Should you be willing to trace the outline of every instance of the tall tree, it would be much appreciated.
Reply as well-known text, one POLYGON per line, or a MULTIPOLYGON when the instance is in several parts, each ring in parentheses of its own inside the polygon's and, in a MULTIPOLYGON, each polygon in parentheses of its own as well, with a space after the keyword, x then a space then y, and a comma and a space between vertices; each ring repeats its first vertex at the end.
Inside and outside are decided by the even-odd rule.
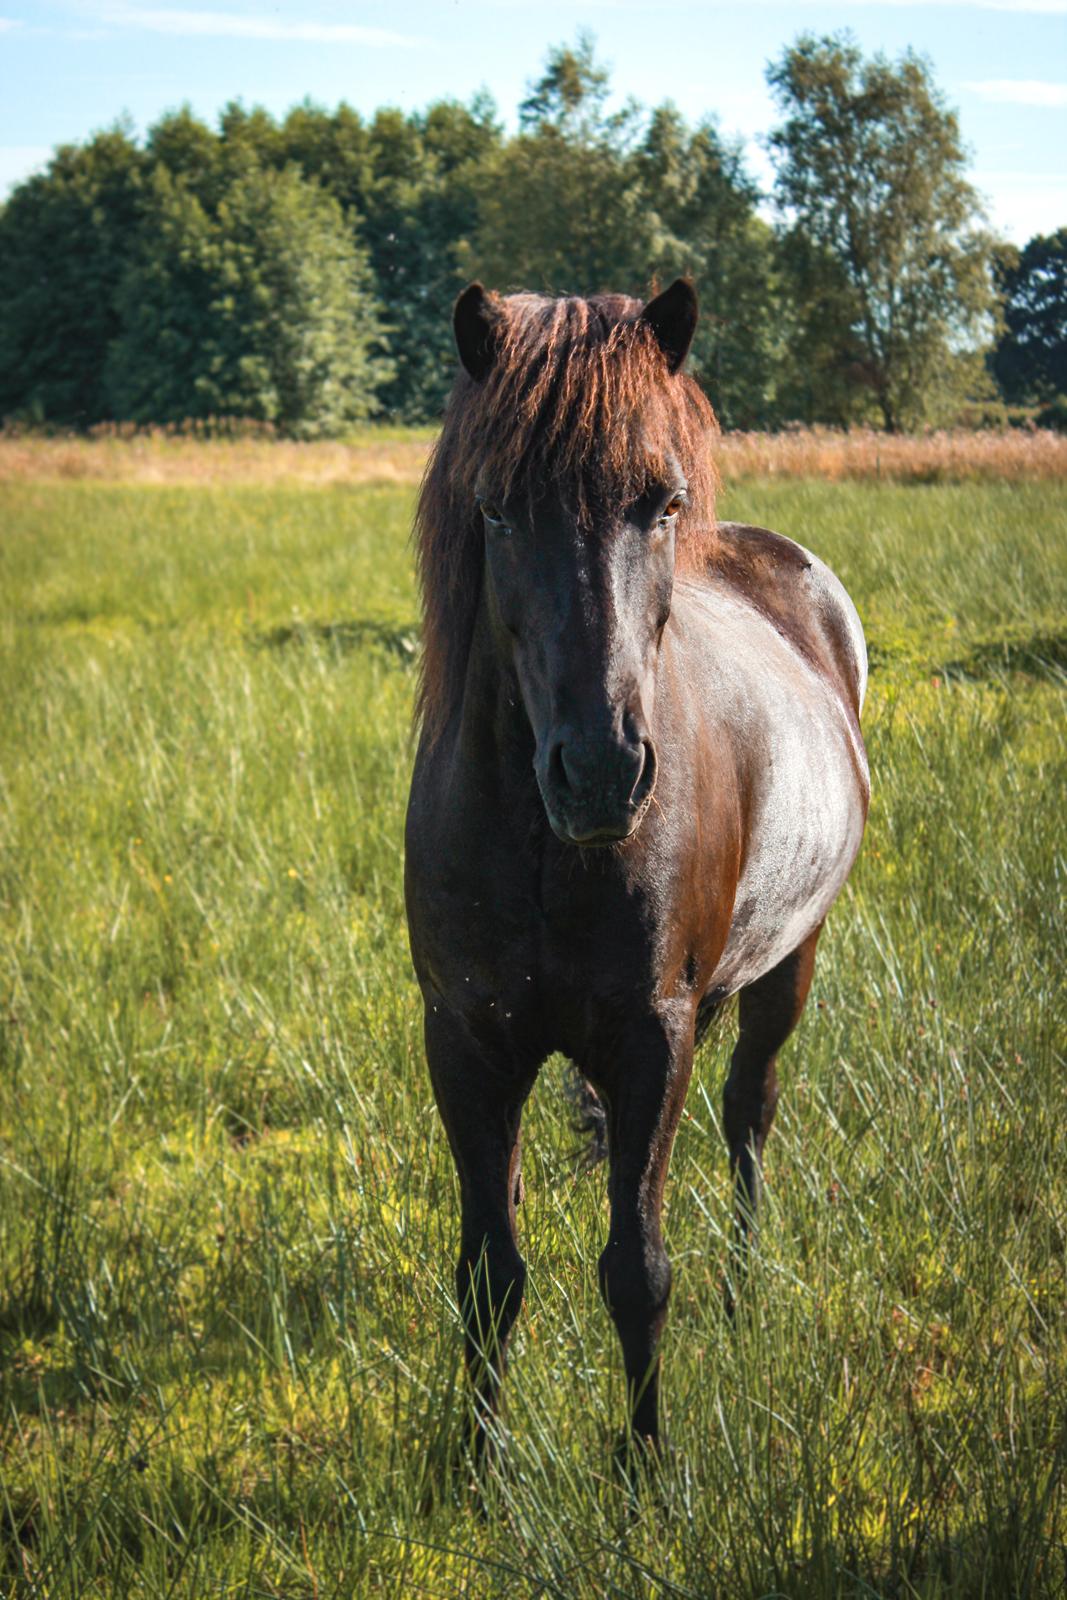
POLYGON ((607 109, 608 75, 595 61, 592 40, 583 35, 575 47, 563 46, 551 51, 544 71, 520 109, 520 135, 503 145, 482 173, 477 229, 464 256, 468 268, 499 287, 586 293, 609 290, 642 291, 654 269, 655 225, 644 204, 633 150, 639 126, 635 107, 611 114, 607 109))
POLYGON ((1049 235, 1036 235, 1019 253, 1000 257, 996 275, 1004 298, 1004 329, 992 359, 992 369, 1003 394, 1010 401, 1048 401, 1059 395, 1067 395, 1067 226, 1049 235))
POLYGON ((339 200, 351 217, 359 219, 359 238, 367 247, 390 337, 394 376, 381 390, 383 412, 407 422, 436 419, 452 379, 453 363, 449 311, 463 280, 457 261, 457 244, 469 235, 476 223, 479 187, 475 174, 501 138, 494 105, 487 96, 477 95, 467 106, 451 100, 437 101, 425 111, 406 115, 395 108, 382 108, 366 126, 347 105, 332 113, 306 103, 290 113, 282 127, 285 154, 339 200))
POLYGON ((520 109, 520 133, 500 149, 483 178, 478 221, 466 258, 470 269, 499 287, 585 293, 612 290, 644 294, 655 280, 689 272, 697 283, 703 309, 691 361, 727 424, 749 425, 766 414, 770 393, 769 230, 754 216, 759 193, 745 172, 739 147, 722 139, 710 121, 692 128, 669 102, 648 114, 632 102, 611 110, 609 73, 596 59, 592 39, 582 34, 575 45, 555 48, 520 109))
POLYGON ((109 415, 103 375, 108 348, 119 328, 114 296, 126 266, 129 243, 137 227, 146 160, 122 126, 95 136, 83 146, 62 146, 43 173, 18 186, 0 214, 0 417, 17 415, 75 426, 87 426, 109 415))
POLYGON ((655 108, 635 158, 642 204, 655 229, 650 245, 651 259, 662 282, 682 272, 692 275, 700 295, 701 315, 689 360, 726 426, 751 426, 766 419, 772 401, 771 234, 755 213, 760 191, 745 171, 740 146, 722 139, 713 123, 705 121, 693 129, 670 103, 655 108))
POLYGON ((337 202, 291 167, 264 169, 246 149, 243 169, 229 180, 212 215, 187 185, 160 165, 154 174, 142 228, 117 300, 123 326, 110 351, 106 376, 115 413, 139 421, 169 421, 187 417, 228 416, 260 418, 299 438, 334 433, 377 410, 376 390, 389 377, 367 263, 337 202))
POLYGON ((768 69, 768 80, 786 120, 770 135, 776 165, 776 197, 786 224, 781 266, 801 320, 813 328, 803 350, 809 384, 852 398, 858 412, 869 395, 887 429, 894 430, 933 418, 981 374, 979 347, 990 338, 995 300, 991 275, 993 241, 983 226, 977 196, 965 176, 966 159, 956 116, 944 103, 924 62, 909 51, 895 65, 879 54, 866 61, 850 34, 821 38, 804 35, 768 69))
POLYGON ((494 104, 487 98, 478 96, 467 106, 445 100, 407 118, 397 111, 379 111, 369 129, 369 188, 365 203, 365 234, 391 336, 396 375, 381 393, 385 412, 405 421, 437 420, 455 373, 450 311, 464 278, 458 252, 477 224, 483 171, 501 142, 494 104))
POLYGON ((224 147, 222 137, 192 113, 187 105, 167 113, 149 129, 146 142, 147 163, 150 169, 162 168, 177 180, 209 210, 216 209, 227 180, 224 159, 224 147))

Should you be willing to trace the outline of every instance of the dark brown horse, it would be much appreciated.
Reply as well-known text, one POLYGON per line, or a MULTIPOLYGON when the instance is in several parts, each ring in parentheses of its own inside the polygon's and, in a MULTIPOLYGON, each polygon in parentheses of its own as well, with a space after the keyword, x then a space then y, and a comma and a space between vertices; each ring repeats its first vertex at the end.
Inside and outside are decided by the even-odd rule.
POLYGON ((610 1160, 610 1232, 598 1266, 601 1289, 622 1343, 633 1440, 658 1443, 658 1353, 672 1277, 659 1226, 666 1172, 700 1027, 727 996, 739 992, 739 1034, 724 1095, 724 1119, 742 1236, 755 1207, 761 1151, 776 1108, 775 1058, 806 1002, 819 930, 859 850, 869 792, 859 721, 867 658, 857 613, 834 575, 806 549, 765 529, 714 520, 713 412, 695 383, 681 372, 698 314, 692 286, 681 279, 646 305, 616 296, 591 299, 499 298, 472 284, 454 308, 461 368, 418 505, 417 540, 425 613, 420 739, 407 820, 407 899, 412 953, 425 1004, 425 1041, 432 1082, 458 1171, 463 1214, 457 1283, 476 1409, 476 1449, 496 1403, 507 1338, 523 1299, 525 1269, 515 1231, 521 1111, 543 1061, 554 1050, 568 1055, 605 1102, 610 1160))

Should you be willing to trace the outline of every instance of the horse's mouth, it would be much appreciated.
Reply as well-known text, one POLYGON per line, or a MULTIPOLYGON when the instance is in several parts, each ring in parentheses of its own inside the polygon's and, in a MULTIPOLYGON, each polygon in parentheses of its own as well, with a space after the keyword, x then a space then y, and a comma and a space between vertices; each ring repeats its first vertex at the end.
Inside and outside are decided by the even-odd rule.
POLYGON ((577 846, 582 849, 598 850, 623 845, 633 839, 639 830, 652 804, 654 787, 618 822, 612 822, 579 831, 546 809, 550 826, 561 842, 577 846))

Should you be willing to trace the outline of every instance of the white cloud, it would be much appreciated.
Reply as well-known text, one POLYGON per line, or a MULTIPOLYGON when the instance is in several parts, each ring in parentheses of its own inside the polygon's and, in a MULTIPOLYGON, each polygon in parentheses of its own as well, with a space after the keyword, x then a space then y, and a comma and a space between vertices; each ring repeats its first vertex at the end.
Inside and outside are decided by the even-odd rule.
POLYGON ((172 36, 230 38, 292 43, 303 42, 322 44, 356 44, 371 47, 397 46, 406 47, 422 43, 419 38, 365 25, 324 23, 306 20, 283 20, 274 15, 177 8, 146 8, 136 5, 104 5, 100 11, 101 19, 109 23, 172 36))
MULTIPOLYGON (((1058 15, 1067 13, 1067 0, 971 0, 981 9, 1012 12, 1058 15)), ((962 3, 967 4, 969 0, 962 0, 962 3)))
MULTIPOLYGON (((919 10, 934 5, 947 9, 978 9, 1004 12, 1055 15, 1067 15, 1067 0, 832 0, 836 9, 844 9, 851 6, 867 9, 878 7, 919 10)), ((643 11, 649 9, 648 0, 585 0, 585 7, 592 9, 643 11)), ((712 0, 712 8, 723 11, 735 9, 737 0, 712 0)), ((529 0, 494 0, 494 3, 505 8, 517 8, 528 5, 529 0)), ((749 5, 761 4, 783 8, 783 0, 748 0, 749 5)), ((669 0, 665 0, 664 9, 670 9, 669 0)))
POLYGON ((14 30, 22 26, 22 20, 0 17, 0 33, 2 33, 14 30))
MULTIPOLYGON (((1005 12, 1056 15, 1067 14, 1067 0, 933 0, 934 4, 960 9, 978 9, 1005 12)), ((902 8, 919 9, 929 4, 931 0, 835 0, 838 5, 856 5, 866 7, 887 5, 902 8)))
POLYGON ((997 79, 966 82, 963 87, 977 94, 985 100, 997 103, 1059 108, 1067 107, 1067 84, 1036 80, 1018 80, 997 79))

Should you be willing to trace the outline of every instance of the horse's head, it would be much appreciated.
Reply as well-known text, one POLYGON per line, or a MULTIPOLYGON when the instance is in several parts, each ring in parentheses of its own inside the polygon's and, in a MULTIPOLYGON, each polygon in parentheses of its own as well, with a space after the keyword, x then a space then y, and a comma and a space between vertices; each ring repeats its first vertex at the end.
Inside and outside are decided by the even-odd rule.
POLYGON ((437 455, 450 473, 454 513, 480 542, 483 589, 498 651, 517 681, 535 743, 534 768, 549 822, 561 840, 587 845, 623 840, 637 829, 652 798, 657 768, 654 704, 661 637, 670 612, 676 566, 682 551, 713 527, 712 411, 697 386, 680 372, 694 332, 697 310, 692 286, 680 279, 646 305, 620 297, 551 300, 527 295, 500 299, 474 284, 456 302, 454 327, 463 368, 437 455))

